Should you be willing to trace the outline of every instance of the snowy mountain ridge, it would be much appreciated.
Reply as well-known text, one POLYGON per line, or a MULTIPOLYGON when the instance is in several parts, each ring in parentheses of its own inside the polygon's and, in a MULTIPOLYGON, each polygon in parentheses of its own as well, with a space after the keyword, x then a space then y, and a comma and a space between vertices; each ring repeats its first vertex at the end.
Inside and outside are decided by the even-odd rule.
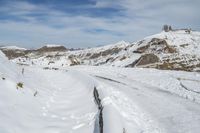
POLYGON ((189 33, 185 30, 176 30, 174 31, 164 32, 147 37, 142 40, 132 43, 122 41, 115 44, 103 46, 99 47, 80 50, 71 51, 63 48, 52 50, 48 47, 41 53, 40 49, 32 51, 28 51, 16 57, 18 58, 12 58, 14 62, 21 64, 31 65, 35 64, 40 65, 47 67, 58 67, 62 66, 83 65, 91 65, 95 66, 100 65, 108 66, 125 67, 144 67, 161 69, 172 70, 195 71, 200 71, 200 32, 192 31, 189 33))

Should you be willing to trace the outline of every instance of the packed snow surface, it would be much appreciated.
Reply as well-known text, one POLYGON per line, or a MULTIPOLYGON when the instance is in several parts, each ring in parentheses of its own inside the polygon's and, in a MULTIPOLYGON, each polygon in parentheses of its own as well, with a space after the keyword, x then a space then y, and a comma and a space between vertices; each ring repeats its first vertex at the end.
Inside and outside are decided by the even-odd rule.
POLYGON ((100 66, 93 67, 89 66, 63 67, 56 69, 44 69, 38 66, 18 66, 8 61, 4 55, 0 51, 0 87, 1 91, 0 96, 0 133, 89 133, 99 133, 99 126, 98 122, 99 112, 93 94, 95 86, 97 88, 103 109, 103 129, 104 133, 189 133, 199 133, 200 129, 200 73, 194 72, 160 71, 162 70, 135 68, 130 69, 123 68, 100 66), (22 83, 22 88, 17 84, 22 83))

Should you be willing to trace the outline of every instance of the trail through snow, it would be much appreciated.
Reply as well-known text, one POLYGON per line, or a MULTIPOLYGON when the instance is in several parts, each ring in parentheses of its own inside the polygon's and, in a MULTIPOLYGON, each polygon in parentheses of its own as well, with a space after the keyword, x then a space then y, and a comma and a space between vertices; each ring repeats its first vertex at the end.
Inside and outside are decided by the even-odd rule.
MULTIPOLYGON (((99 85, 98 88, 100 93, 103 105, 107 109, 104 109, 105 132, 107 133, 112 132, 119 133, 124 131, 129 132, 133 132, 154 133, 158 132, 181 133, 198 133, 200 129, 199 122, 200 124, 200 105, 194 101, 177 94, 177 92, 173 92, 169 89, 164 89, 162 88, 168 85, 167 80, 172 80, 165 78, 165 75, 166 74, 171 77, 172 76, 170 72, 161 72, 156 70, 150 71, 144 75, 142 69, 138 73, 131 70, 124 71, 124 69, 111 68, 111 69, 103 67, 99 69, 99 67, 78 67, 74 69, 84 72, 83 71, 97 79, 99 85), (165 79, 167 81, 165 83, 157 85, 152 79, 157 78, 156 81, 165 79), (145 81, 146 75, 151 75, 150 79, 145 81), (160 74, 160 78, 156 77, 160 74), (142 74, 139 76, 137 75, 142 74)), ((188 73, 184 76, 184 74, 180 72, 179 74, 178 72, 173 75, 179 78, 179 76, 191 78, 190 74, 194 76, 196 74, 196 79, 200 76, 195 73, 194 74, 188 73)), ((200 84, 196 83, 194 88, 198 88, 200 84)), ((195 81, 195 77, 193 77, 193 81, 195 81)), ((173 79, 175 82, 176 84, 176 79, 173 79)), ((174 87, 172 85, 168 87, 174 87)))
POLYGON ((94 86, 97 90, 103 107, 102 113, 103 119, 103 133, 131 133, 135 132, 142 133, 199 133, 200 129, 200 95, 194 92, 199 91, 200 83, 199 81, 200 73, 193 73, 169 71, 163 71, 151 69, 133 69, 106 67, 95 67, 83 66, 63 68, 56 70, 44 70, 39 67, 27 67, 10 65, 6 61, 2 63, 0 71, 1 77, 0 82, 1 86, 0 101, 0 133, 30 133, 99 133, 98 122, 98 107, 95 103, 94 92, 94 86), (23 87, 19 89, 15 89, 18 82, 23 82, 23 87), (185 89, 180 85, 180 81, 185 86, 193 91, 189 91, 185 89), (21 73, 22 68, 25 68, 24 74, 21 73))

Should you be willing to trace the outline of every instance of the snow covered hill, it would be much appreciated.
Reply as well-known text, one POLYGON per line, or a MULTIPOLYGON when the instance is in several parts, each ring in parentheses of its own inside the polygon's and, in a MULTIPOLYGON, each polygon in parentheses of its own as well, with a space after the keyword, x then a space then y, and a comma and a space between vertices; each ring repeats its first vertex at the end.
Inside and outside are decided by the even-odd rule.
POLYGON ((22 51, 22 54, 13 59, 13 61, 19 64, 32 65, 40 65, 46 67, 58 67, 62 66, 85 65, 90 65, 97 66, 102 65, 106 66, 129 67, 138 67, 153 68, 169 70, 197 71, 200 71, 200 32, 194 31, 189 32, 189 34, 187 30, 173 30, 168 32, 164 32, 147 37, 142 40, 132 43, 130 43, 123 41, 113 44, 100 47, 93 48, 80 50, 71 51, 67 51, 67 49, 61 46, 57 46, 51 47, 44 46, 43 48, 35 50, 27 50, 26 52, 22 51), (53 48, 55 50, 49 50, 53 48))
POLYGON ((0 91, 1 89, 0 98, 0 132, 3 133, 28 133, 26 132, 33 133, 67 132, 84 133, 82 132, 88 133, 93 132, 96 118, 96 115, 98 110, 94 101, 93 95, 93 91, 94 83, 87 79, 87 76, 80 80, 81 74, 77 75, 74 71, 69 72, 65 71, 53 72, 55 71, 45 70, 38 68, 21 67, 8 61, 0 51, 0 91))
POLYGON ((23 56, 26 54, 27 49, 18 47, 16 46, 3 46, 5 47, 0 47, 0 50, 10 59, 12 59, 23 56))
POLYGON ((182 72, 141 68, 127 68, 107 66, 78 66, 60 67, 57 69, 45 69, 37 65, 28 66, 18 65, 10 61, 0 52, 0 105, 0 133, 62 133, 66 132, 73 133, 132 133, 136 132, 151 133, 199 133, 200 129, 200 74, 196 72, 182 72))

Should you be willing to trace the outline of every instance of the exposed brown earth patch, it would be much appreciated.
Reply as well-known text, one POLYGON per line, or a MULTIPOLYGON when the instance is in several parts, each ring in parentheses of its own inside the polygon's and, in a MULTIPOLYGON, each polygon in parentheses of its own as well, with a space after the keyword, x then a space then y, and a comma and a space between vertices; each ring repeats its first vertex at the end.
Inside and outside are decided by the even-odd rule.
POLYGON ((68 49, 63 46, 49 47, 45 46, 43 47, 38 49, 35 51, 42 52, 49 52, 62 51, 68 51, 66 50, 68 49))
POLYGON ((155 51, 155 52, 159 53, 163 52, 161 53, 175 53, 177 52, 175 48, 175 47, 168 45, 169 44, 165 41, 167 40, 162 39, 154 38, 149 42, 148 41, 147 45, 137 48, 134 52, 135 53, 140 53, 151 52, 155 51))

